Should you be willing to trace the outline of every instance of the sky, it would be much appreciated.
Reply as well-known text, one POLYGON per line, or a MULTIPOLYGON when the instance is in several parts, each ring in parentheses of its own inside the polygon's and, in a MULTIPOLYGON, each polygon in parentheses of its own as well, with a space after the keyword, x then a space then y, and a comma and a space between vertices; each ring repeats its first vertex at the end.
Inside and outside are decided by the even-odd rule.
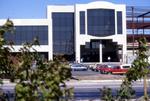
POLYGON ((126 4, 128 6, 149 6, 150 9, 150 0, 0 0, 0 19, 8 19, 6 18, 15 19, 41 19, 46 18, 47 6, 50 5, 70 5, 79 4, 88 3, 94 1, 108 1, 113 3, 122 4, 126 4))

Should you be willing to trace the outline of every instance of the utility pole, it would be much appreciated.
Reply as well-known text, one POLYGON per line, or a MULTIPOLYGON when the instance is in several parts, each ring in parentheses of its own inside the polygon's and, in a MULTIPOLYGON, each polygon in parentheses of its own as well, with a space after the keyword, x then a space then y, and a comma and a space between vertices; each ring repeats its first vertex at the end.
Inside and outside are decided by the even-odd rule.
POLYGON ((135 50, 134 47, 135 46, 134 43, 135 40, 134 35, 134 27, 135 29, 134 24, 134 7, 133 6, 131 7, 132 11, 132 39, 133 49, 133 57, 135 52, 134 51, 135 50))

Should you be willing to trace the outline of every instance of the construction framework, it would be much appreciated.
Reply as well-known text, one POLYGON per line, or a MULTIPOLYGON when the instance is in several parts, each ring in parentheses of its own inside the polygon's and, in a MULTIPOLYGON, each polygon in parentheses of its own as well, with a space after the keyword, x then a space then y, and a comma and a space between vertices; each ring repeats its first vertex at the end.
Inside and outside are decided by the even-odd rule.
POLYGON ((126 18, 127 16, 127 29, 131 29, 132 30, 132 34, 129 36, 132 36, 132 45, 133 57, 135 54, 135 47, 136 41, 142 36, 140 35, 147 37, 150 35, 150 5, 149 7, 147 6, 127 6, 126 10, 127 8, 126 16, 127 14, 126 18), (145 29, 149 29, 149 31, 147 35, 145 33, 145 29), (142 30, 142 33, 139 34, 139 30, 142 30))

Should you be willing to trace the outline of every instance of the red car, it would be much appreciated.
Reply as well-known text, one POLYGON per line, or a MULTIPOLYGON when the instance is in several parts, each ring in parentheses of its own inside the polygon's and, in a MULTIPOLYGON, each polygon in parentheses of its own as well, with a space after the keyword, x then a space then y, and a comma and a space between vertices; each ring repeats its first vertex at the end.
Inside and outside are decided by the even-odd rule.
POLYGON ((100 70, 103 66, 103 64, 97 64, 95 68, 95 71, 100 71, 100 70))
POLYGON ((131 68, 131 64, 121 64, 123 65, 119 65, 115 66, 111 71, 108 71, 113 74, 124 74, 129 70, 127 69, 131 68))
POLYGON ((100 73, 112 73, 110 71, 112 70, 115 65, 113 64, 105 64, 101 65, 98 69, 99 72, 100 70, 100 73))

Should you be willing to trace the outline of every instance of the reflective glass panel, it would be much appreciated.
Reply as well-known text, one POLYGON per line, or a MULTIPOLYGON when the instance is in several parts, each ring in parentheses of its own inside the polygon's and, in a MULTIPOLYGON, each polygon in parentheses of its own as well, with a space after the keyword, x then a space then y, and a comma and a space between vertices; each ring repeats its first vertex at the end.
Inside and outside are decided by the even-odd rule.
POLYGON ((123 12, 119 11, 117 13, 117 32, 118 34, 122 34, 122 13, 123 12))
POLYGON ((103 36, 114 35, 115 33, 115 21, 114 10, 112 9, 88 9, 87 12, 87 16, 88 30, 87 30, 89 35, 98 36, 103 36))
POLYGON ((74 54, 74 13, 68 13, 70 12, 65 13, 59 12, 55 13, 57 12, 53 12, 52 15, 52 21, 53 37, 53 51, 54 55, 62 54, 65 55, 70 55, 74 54))
POLYGON ((85 11, 80 11, 80 34, 85 34, 85 11))
POLYGON ((48 26, 15 26, 15 28, 14 33, 6 33, 4 37, 5 37, 7 41, 11 41, 15 44, 13 45, 21 45, 26 42, 32 42, 35 37, 38 37, 39 44, 42 45, 48 45, 48 26))

